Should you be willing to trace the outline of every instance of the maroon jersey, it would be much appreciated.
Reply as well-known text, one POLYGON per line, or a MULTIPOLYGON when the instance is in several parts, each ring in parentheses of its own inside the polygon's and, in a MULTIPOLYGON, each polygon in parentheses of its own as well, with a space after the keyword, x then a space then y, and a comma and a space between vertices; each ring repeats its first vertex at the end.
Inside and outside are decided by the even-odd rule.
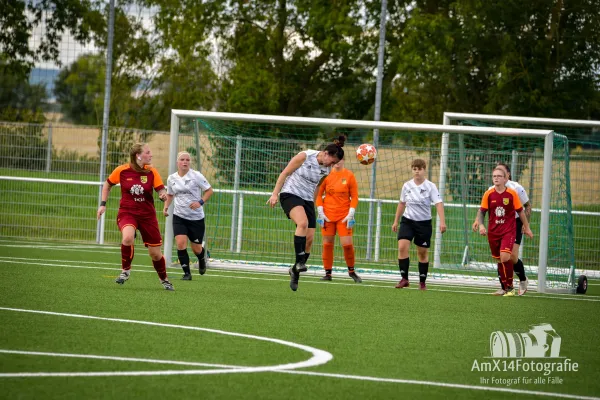
POLYGON ((158 172, 155 168, 151 167, 143 172, 138 172, 131 168, 129 164, 118 166, 108 177, 107 182, 111 185, 121 184, 121 191, 120 210, 126 211, 134 215, 145 216, 156 215, 156 211, 154 205, 152 189, 159 191, 164 188, 164 184, 158 172))
POLYGON ((485 212, 489 210, 488 235, 499 237, 509 233, 514 234, 516 230, 516 219, 514 218, 515 212, 520 212, 523 208, 517 193, 512 189, 508 188, 503 192, 499 194, 494 187, 485 192, 481 204, 481 211, 485 212))

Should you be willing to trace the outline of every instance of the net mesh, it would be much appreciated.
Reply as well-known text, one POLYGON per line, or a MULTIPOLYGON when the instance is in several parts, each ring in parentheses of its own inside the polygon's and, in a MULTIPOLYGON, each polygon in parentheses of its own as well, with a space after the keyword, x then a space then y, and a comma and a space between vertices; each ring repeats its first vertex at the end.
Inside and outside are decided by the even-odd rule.
MULTIPOLYGON (((482 191, 489 186, 489 179, 480 181, 474 171, 486 171, 485 176, 489 177, 493 168, 499 161, 511 166, 511 179, 520 183, 528 193, 533 209, 530 222, 534 233, 539 233, 540 216, 543 168, 543 140, 535 138, 489 138, 496 143, 487 143, 485 154, 481 152, 482 142, 471 143, 471 138, 465 136, 466 140, 464 154, 460 152, 461 144, 457 143, 454 147, 459 150, 456 156, 459 164, 466 159, 465 165, 468 170, 467 179, 476 184, 476 191, 482 191)), ((547 263, 547 272, 548 288, 571 288, 574 284, 574 270, 576 266, 574 248, 574 225, 571 199, 569 141, 565 135, 555 132, 552 165, 552 183, 550 207, 547 263)), ((531 240, 523 236, 523 248, 522 259, 530 275, 536 275, 539 255, 539 234, 531 240)), ((472 264, 479 261, 481 243, 474 241, 468 254, 468 261, 472 264)), ((454 123, 469 126, 496 126, 481 121, 463 120, 454 123)), ((512 124, 502 124, 501 127, 553 129, 547 126, 527 126, 512 124)))
MULTIPOLYGON (((182 118, 180 122, 179 150, 185 149, 195 156, 196 167, 206 176, 218 194, 207 208, 207 241, 212 257, 253 262, 270 262, 288 265, 293 262, 293 227, 279 208, 272 210, 265 204, 280 173, 294 155, 305 149, 321 149, 334 138, 346 134, 346 165, 357 177, 360 201, 356 216, 357 223, 354 232, 357 269, 382 273, 397 273, 397 237, 391 228, 403 183, 412 178, 411 163, 415 158, 423 158, 427 164, 427 178, 439 186, 441 133, 392 130, 379 131, 378 159, 372 167, 360 165, 354 155, 355 148, 362 143, 372 142, 373 130, 353 128, 254 123, 208 119, 182 118)), ((470 230, 482 196, 491 183, 491 172, 496 162, 517 163, 513 173, 517 180, 523 181, 535 204, 540 204, 543 163, 543 138, 504 137, 466 134, 451 134, 444 200, 448 230, 440 244, 438 268, 430 269, 430 279, 445 279, 458 282, 481 282, 494 285, 497 281, 496 264, 492 262, 487 240, 470 230)), ((568 179, 556 181, 556 192, 563 195, 563 203, 552 205, 559 211, 552 218, 551 235, 558 241, 568 242, 568 223, 559 222, 559 218, 570 218, 568 211, 568 179)), ((549 278, 553 285, 561 286, 568 281, 568 269, 573 263, 572 255, 567 254, 568 243, 554 248, 549 257, 553 273, 549 278)), ((556 135, 554 174, 568 176, 566 138, 556 135)), ((539 236, 524 245, 524 257, 531 278, 535 278, 538 256, 539 236)), ((320 269, 321 235, 316 233, 309 263, 320 269)), ((417 274, 415 245, 410 247, 411 274, 417 274)), ((340 246, 336 248, 335 266, 345 268, 340 246)), ((532 227, 539 227, 539 211, 532 214, 532 227)), ((429 262, 433 265, 433 250, 436 246, 434 233, 429 262)), ((435 227, 437 215, 433 208, 433 223, 435 227)))

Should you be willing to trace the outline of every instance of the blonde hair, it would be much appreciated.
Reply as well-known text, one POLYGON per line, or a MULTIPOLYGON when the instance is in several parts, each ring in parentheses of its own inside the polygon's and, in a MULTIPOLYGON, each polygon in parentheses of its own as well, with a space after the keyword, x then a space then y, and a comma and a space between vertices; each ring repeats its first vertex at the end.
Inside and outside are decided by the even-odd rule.
POLYGON ((187 151, 180 151, 177 155, 177 160, 179 160, 180 156, 184 154, 186 154, 191 157, 190 153, 187 151))
POLYGON ((501 166, 497 166, 493 169, 492 173, 493 172, 497 170, 501 171, 503 173, 503 177, 506 178, 507 178, 508 173, 505 169, 505 167, 501 166))
POLYGON ((129 152, 130 158, 130 164, 131 168, 138 172, 143 172, 145 171, 144 166, 140 167, 137 161, 138 156, 143 153, 143 148, 148 144, 143 142, 138 142, 131 146, 130 153, 129 152))

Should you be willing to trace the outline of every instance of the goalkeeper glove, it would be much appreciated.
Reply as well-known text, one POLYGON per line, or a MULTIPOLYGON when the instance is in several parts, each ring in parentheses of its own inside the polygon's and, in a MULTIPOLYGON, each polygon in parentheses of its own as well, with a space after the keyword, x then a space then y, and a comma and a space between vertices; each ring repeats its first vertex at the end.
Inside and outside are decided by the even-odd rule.
POLYGON ((318 207, 317 208, 318 212, 317 223, 323 227, 324 227, 324 223, 325 221, 330 222, 330 221, 324 213, 323 208, 324 207, 320 206, 318 207))
POLYGON ((342 222, 346 222, 348 230, 349 229, 351 229, 355 224, 355 217, 354 219, 355 212, 355 208, 350 208, 349 211, 348 215, 342 220, 342 222))

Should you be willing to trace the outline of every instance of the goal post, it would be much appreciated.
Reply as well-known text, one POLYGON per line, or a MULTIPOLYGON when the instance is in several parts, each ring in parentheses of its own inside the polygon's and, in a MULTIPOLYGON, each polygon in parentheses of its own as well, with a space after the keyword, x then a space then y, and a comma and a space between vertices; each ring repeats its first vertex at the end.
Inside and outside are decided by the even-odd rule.
MULTIPOLYGON (((540 219, 550 231, 547 235, 539 235, 545 241, 539 245, 539 277, 541 290, 554 290, 571 292, 580 290, 575 272, 586 273, 585 265, 583 271, 577 264, 575 253, 586 254, 586 248, 576 249, 574 214, 583 214, 580 218, 597 217, 589 208, 579 211, 573 211, 571 192, 571 162, 570 149, 572 145, 566 135, 576 138, 582 134, 589 135, 600 130, 600 121, 527 117, 444 112, 444 125, 500 127, 505 128, 550 129, 554 131, 552 135, 546 138, 547 144, 544 149, 544 166, 542 182, 538 182, 531 171, 537 163, 538 155, 515 151, 510 159, 504 161, 511 165, 513 180, 518 180, 528 190, 539 192, 540 186, 542 191, 541 198, 536 192, 535 196, 537 203, 533 204, 535 210, 541 204, 540 219), (546 282, 549 275, 560 275, 559 284, 546 282), (524 171, 523 159, 530 164, 529 171, 524 171), (549 141, 553 141, 553 146, 549 146, 549 141)), ((582 244, 593 239, 584 235, 578 242, 582 244)), ((595 274, 597 272, 587 270, 587 273, 595 274)))
MULTIPOLYGON (((488 151, 494 152, 496 143, 503 140, 520 140, 545 151, 544 156, 551 159, 553 154, 553 130, 503 128, 482 126, 466 126, 280 116, 181 110, 172 110, 169 157, 169 174, 176 172, 176 156, 178 151, 191 148, 193 135, 199 135, 202 162, 202 172, 212 185, 215 194, 207 206, 207 234, 211 256, 221 261, 241 265, 289 265, 292 261, 291 236, 293 229, 280 210, 272 211, 265 205, 280 172, 295 154, 305 149, 320 149, 341 133, 348 137, 345 148, 347 168, 354 172, 358 182, 360 199, 355 232, 356 268, 364 273, 389 279, 398 279, 396 234, 391 228, 403 183, 412 178, 410 164, 414 158, 426 158, 429 177, 441 190, 446 208, 448 231, 442 236, 435 233, 432 245, 430 281, 491 286, 497 284, 497 273, 488 249, 482 250, 484 238, 477 238, 466 222, 479 202, 470 198, 462 201, 459 195, 460 175, 449 156, 456 141, 462 136, 471 144, 480 143, 488 151), (377 173, 372 175, 371 169, 360 165, 354 157, 353 147, 372 140, 374 129, 379 131, 378 160, 374 163, 377 173), (470 239, 477 243, 480 259, 477 264, 464 265, 464 248, 459 246, 467 232, 470 239), (374 218, 367 218, 367 202, 377 210, 374 218), (373 256, 369 255, 366 247, 367 239, 373 240, 373 256), (375 187, 374 196, 369 195, 371 184, 375 187), (372 232, 373 238, 367 238, 367 232, 372 232)), ((313 245, 309 273, 321 274, 321 235, 317 231, 313 245)), ((170 263, 173 256, 172 214, 166 220, 165 239, 165 256, 170 263)), ((548 235, 547 219, 541 218, 534 228, 536 235, 548 235)), ((491 184, 491 170, 479 171, 478 179, 491 184)), ((411 245, 411 276, 416 277, 416 253, 411 245)), ((552 180, 552 169, 539 167, 546 173, 545 180, 552 180)), ((345 269, 343 259, 338 254, 335 264, 345 269)), ((479 200, 485 191, 477 191, 479 200)), ((440 225, 434 209, 432 215, 440 225)))

